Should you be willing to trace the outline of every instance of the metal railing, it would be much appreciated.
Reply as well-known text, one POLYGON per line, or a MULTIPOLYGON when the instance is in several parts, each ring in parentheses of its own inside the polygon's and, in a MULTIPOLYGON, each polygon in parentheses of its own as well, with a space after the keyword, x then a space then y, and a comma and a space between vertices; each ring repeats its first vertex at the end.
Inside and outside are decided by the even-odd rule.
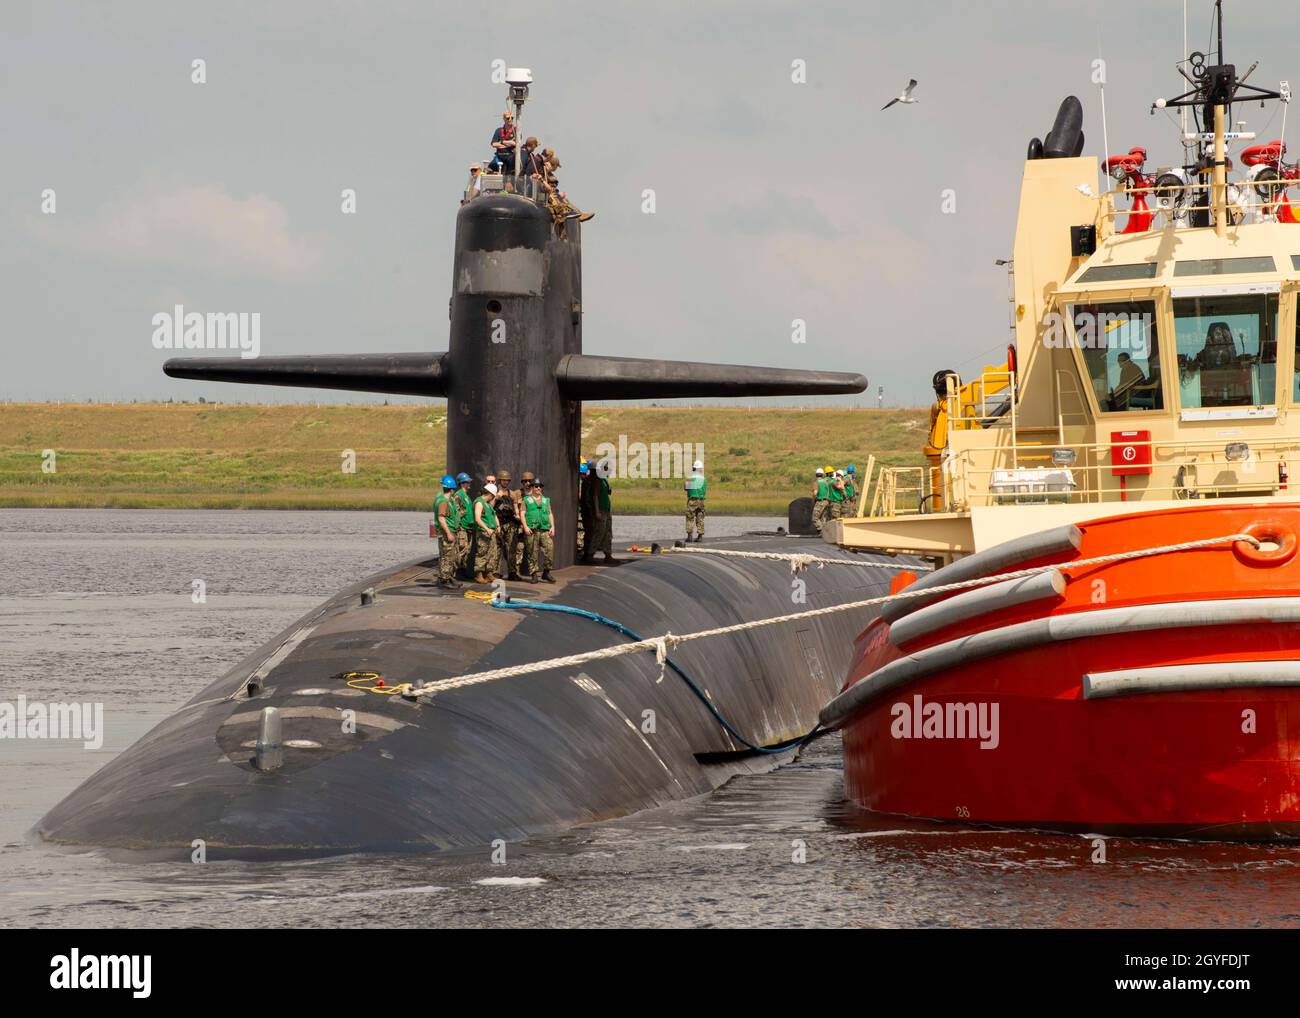
POLYGON ((1016 419, 1016 407, 1014 398, 1015 373, 1009 368, 985 369, 978 377, 963 386, 958 375, 949 375, 947 379, 947 411, 949 431, 992 427, 1008 420, 1014 430, 1016 419), (970 390, 963 395, 963 389, 970 390))
POLYGON ((927 506, 934 494, 931 488, 930 468, 926 467, 901 466, 881 468, 870 502, 870 509, 867 515, 874 517, 894 517, 935 511, 927 506))
POLYGON ((539 181, 533 180, 531 176, 522 174, 517 177, 512 174, 498 173, 488 173, 487 168, 489 161, 483 161, 477 174, 469 170, 462 201, 469 201, 484 194, 499 193, 514 194, 531 200, 540 205, 546 205, 547 196, 539 181))
MULTIPOLYGON (((1113 221, 1122 217, 1126 227, 1130 216, 1152 216, 1150 229, 1171 225, 1176 229, 1208 228, 1214 225, 1213 183, 1209 181, 1184 185, 1140 186, 1124 186, 1104 193, 1101 213, 1102 219, 1113 221), (1117 198, 1128 198, 1130 207, 1139 195, 1147 202, 1148 209, 1118 208, 1117 198), (1189 200, 1174 207, 1162 206, 1158 198, 1166 195, 1186 196, 1189 200)), ((1225 205, 1228 226, 1277 221, 1281 209, 1288 207, 1295 211, 1296 207, 1286 197, 1288 181, 1264 183, 1276 189, 1275 197, 1270 201, 1259 196, 1252 181, 1238 181, 1225 184, 1225 205)))
MULTIPOLYGON (((1111 443, 1085 442, 1041 445, 1018 442, 1009 445, 970 447, 947 454, 939 467, 917 466, 881 467, 870 502, 870 516, 893 517, 935 512, 964 512, 979 506, 1060 502, 1101 504, 1126 501, 1203 499, 1233 497, 1277 497, 1290 493, 1290 465, 1300 458, 1300 436, 1224 444, 1201 440, 1160 440, 1124 442, 1124 446, 1150 449, 1150 473, 1115 476, 1111 443), (1052 490, 1027 483, 1024 491, 994 489, 994 474, 1013 481, 1015 472, 1043 470, 1068 471, 1073 484, 1065 490, 1052 490)), ((1023 474, 1027 482, 1034 482, 1035 474, 1023 474)))
MULTIPOLYGON (((1300 455, 1300 436, 1283 436, 1273 439, 1257 439, 1248 444, 1193 440, 1125 441, 1122 445, 1103 442, 1060 443, 1051 445, 1035 445, 1017 442, 1009 446, 969 447, 955 452, 946 463, 946 503, 960 509, 1009 501, 993 487, 993 474, 1047 468, 1069 471, 1074 484, 1064 501, 1096 503, 1156 499, 1187 499, 1277 494, 1288 489, 1289 460, 1300 455), (1113 470, 1127 466, 1112 459, 1115 448, 1150 449, 1149 473, 1132 472, 1121 478, 1113 470)), ((1032 493, 1010 501, 1025 502, 1056 500, 1032 493)), ((1143 471, 1149 464, 1138 464, 1143 471)))

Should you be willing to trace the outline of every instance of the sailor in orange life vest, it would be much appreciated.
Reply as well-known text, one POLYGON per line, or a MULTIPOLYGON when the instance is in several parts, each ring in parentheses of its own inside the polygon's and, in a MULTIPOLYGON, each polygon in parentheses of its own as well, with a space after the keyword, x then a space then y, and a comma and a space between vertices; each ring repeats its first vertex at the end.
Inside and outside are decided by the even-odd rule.
POLYGON ((493 158, 488 168, 490 173, 502 172, 513 175, 514 170, 516 143, 513 114, 507 111, 503 115, 503 124, 495 130, 492 137, 491 146, 494 152, 493 158))

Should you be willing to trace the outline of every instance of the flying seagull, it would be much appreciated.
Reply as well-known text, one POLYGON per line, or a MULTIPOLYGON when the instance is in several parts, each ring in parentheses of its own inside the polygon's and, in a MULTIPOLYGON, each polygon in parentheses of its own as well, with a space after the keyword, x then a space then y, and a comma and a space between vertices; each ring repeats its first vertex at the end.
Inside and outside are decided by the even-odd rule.
POLYGON ((910 104, 920 101, 911 95, 917 84, 916 79, 911 79, 905 89, 882 108, 882 111, 897 103, 910 104))

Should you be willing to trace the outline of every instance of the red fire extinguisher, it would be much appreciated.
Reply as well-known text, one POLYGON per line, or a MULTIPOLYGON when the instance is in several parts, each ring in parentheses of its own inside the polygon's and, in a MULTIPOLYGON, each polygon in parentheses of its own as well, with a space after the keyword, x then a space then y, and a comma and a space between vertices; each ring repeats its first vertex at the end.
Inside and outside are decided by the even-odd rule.
POLYGON ((1279 489, 1285 491, 1288 487, 1288 482, 1289 476, 1285 460, 1279 460, 1278 471, 1279 489))

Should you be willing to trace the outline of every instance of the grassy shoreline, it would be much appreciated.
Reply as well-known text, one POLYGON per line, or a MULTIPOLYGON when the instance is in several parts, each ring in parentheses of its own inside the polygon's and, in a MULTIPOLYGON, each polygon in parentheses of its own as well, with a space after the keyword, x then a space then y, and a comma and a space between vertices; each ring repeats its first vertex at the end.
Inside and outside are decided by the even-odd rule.
MULTIPOLYGON (((201 404, 179 403, 99 404, 0 403, 0 508, 59 508, 427 510, 444 469, 446 404, 421 406, 201 404), (344 450, 355 452, 356 473, 342 472, 344 450), (52 449, 55 472, 42 470, 52 449)), ((592 451, 600 443, 703 443, 711 512, 720 515, 783 515, 790 500, 807 493, 817 464, 865 466, 869 453, 888 464, 916 464, 925 433, 926 411, 830 408, 648 407, 584 407, 583 448, 592 451)), ((639 515, 676 515, 684 507, 680 479, 625 478, 614 481, 617 512, 639 515)), ((518 473, 528 465, 505 464, 518 473)))

